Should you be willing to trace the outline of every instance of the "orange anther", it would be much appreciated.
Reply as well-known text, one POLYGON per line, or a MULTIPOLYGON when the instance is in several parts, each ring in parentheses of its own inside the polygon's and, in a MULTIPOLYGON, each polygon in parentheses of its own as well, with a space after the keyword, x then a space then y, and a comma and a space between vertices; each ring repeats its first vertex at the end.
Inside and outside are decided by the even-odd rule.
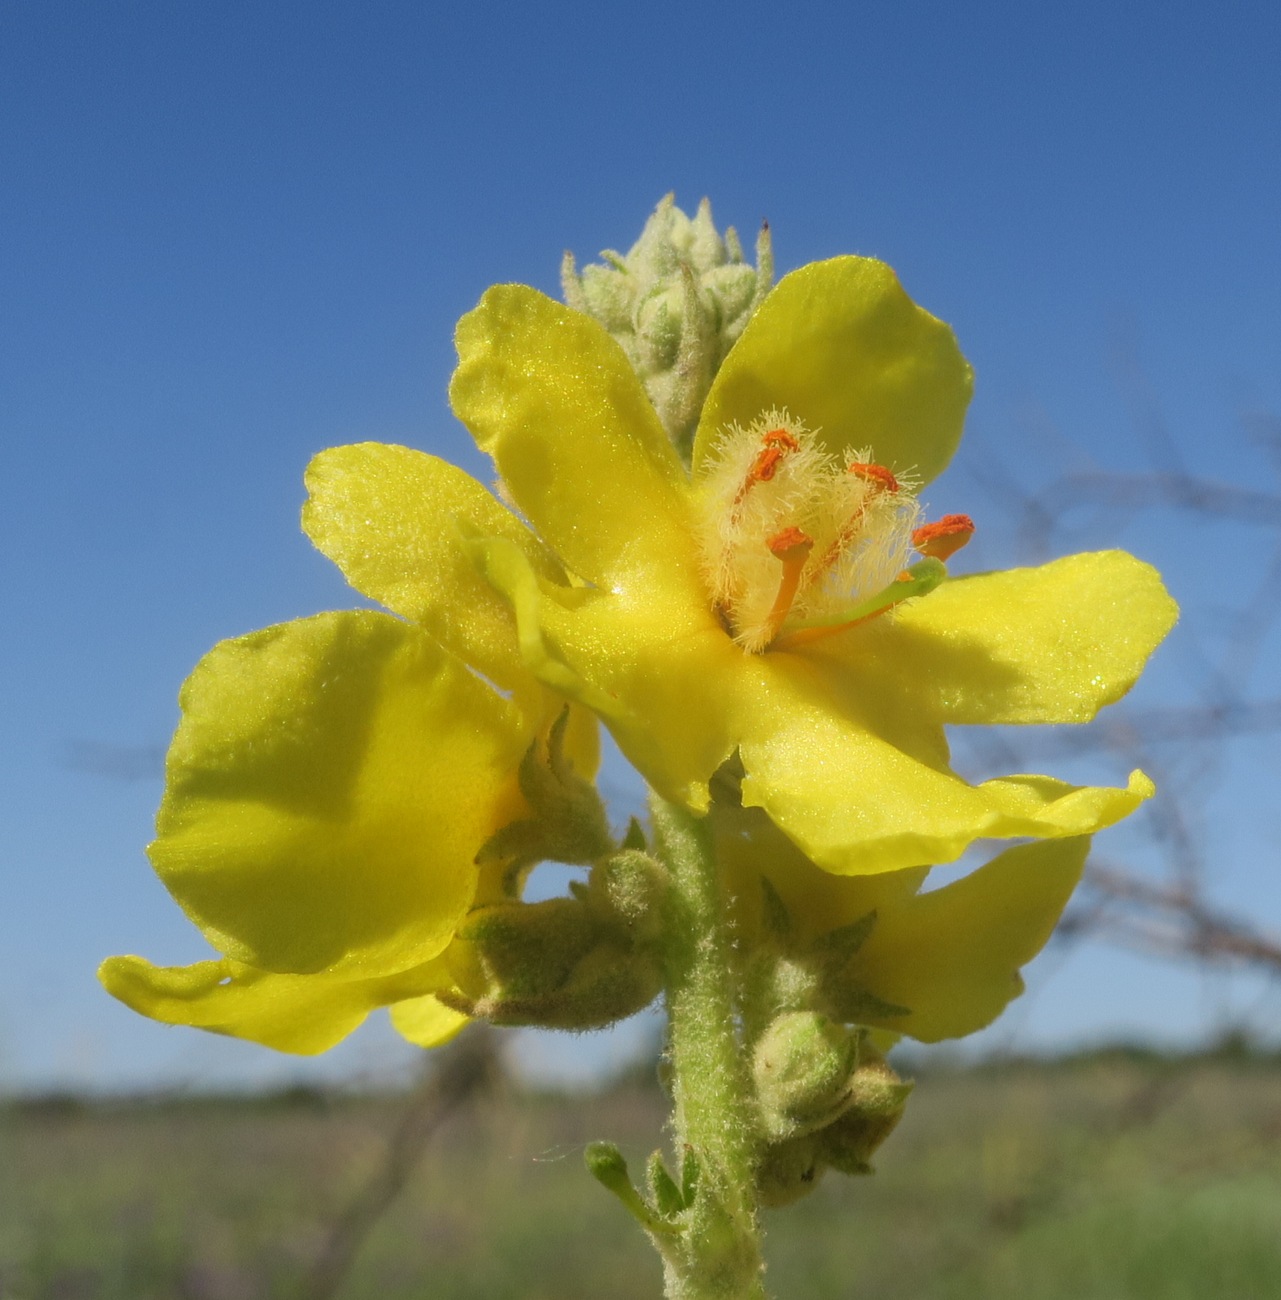
POLYGON ((885 466, 875 463, 852 462, 849 466, 847 472, 881 491, 896 493, 900 491, 900 484, 892 472, 885 466))
POLYGON ((812 539, 798 527, 790 526, 766 540, 766 546, 779 560, 790 560, 799 550, 807 556, 814 544, 812 539))
POLYGON ((962 514, 950 514, 935 522, 924 525, 915 530, 912 535, 912 545, 922 555, 945 561, 968 542, 974 533, 975 525, 969 516, 962 514))
POLYGON ((768 481, 773 478, 779 462, 785 454, 783 448, 776 446, 766 446, 759 453, 748 473, 748 483, 768 481))
POLYGON ((775 428, 762 435, 762 443, 766 446, 779 446, 791 451, 799 450, 800 443, 790 432, 783 428, 775 428))
POLYGON ((735 509, 741 505, 755 484, 772 480, 784 456, 799 449, 800 443, 787 429, 779 428, 765 432, 761 437, 762 446, 734 498, 735 509))

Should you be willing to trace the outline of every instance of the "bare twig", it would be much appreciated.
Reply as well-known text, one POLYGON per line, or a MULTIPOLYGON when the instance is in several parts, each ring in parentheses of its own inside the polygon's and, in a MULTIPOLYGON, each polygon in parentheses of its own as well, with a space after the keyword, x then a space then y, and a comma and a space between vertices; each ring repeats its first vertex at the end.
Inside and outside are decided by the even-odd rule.
POLYGON ((479 1025, 465 1032, 453 1045, 436 1053, 422 1082, 411 1096, 377 1169, 331 1225, 321 1250, 298 1291, 299 1300, 329 1300, 339 1292, 367 1235, 403 1190, 432 1137, 452 1112, 492 1086, 502 1070, 491 1034, 479 1025))
POLYGON ((1196 892, 1147 882, 1128 870, 1093 863, 1086 874, 1086 892, 1097 897, 1100 904, 1072 914, 1063 923, 1069 935, 1080 927, 1108 931, 1127 944, 1168 956, 1189 956, 1206 963, 1247 962, 1267 967, 1281 976, 1281 941, 1242 919, 1214 909, 1196 892))
MULTIPOLYGON (((1115 706, 1091 727, 997 732, 966 737, 974 756, 987 765, 1028 771, 1035 755, 1106 752, 1156 775, 1161 795, 1144 812, 1158 871, 1154 878, 1149 850, 1143 872, 1133 863, 1094 864, 1087 873, 1085 890, 1060 927, 1061 937, 1096 935, 1146 952, 1208 964, 1244 964, 1267 973, 1281 974, 1281 939, 1210 901, 1208 890, 1216 874, 1211 827, 1203 826, 1207 795, 1242 740, 1281 734, 1281 700, 1276 679, 1255 681, 1269 666, 1264 652, 1281 625, 1281 490, 1264 482, 1211 479, 1186 469, 1129 343, 1115 360, 1139 442, 1148 449, 1153 468, 1147 473, 1113 473, 1086 463, 1034 489, 988 475, 1005 506, 1014 505, 1016 546, 1025 560, 1038 561, 1060 549, 1078 522, 1104 513, 1112 520, 1164 512, 1237 528, 1242 543, 1205 618, 1189 611, 1179 629, 1180 644, 1191 667, 1187 698, 1152 707, 1115 706)), ((1249 438, 1269 452, 1281 480, 1281 417, 1253 411, 1242 418, 1249 438)))

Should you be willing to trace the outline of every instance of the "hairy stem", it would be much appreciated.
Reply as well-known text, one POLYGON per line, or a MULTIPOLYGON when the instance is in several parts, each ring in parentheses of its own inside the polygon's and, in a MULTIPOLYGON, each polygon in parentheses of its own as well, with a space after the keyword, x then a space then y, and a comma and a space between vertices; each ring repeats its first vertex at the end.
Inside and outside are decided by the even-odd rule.
POLYGON ((698 1161, 697 1189, 678 1247, 664 1249, 668 1300, 765 1300, 756 1205, 754 1166, 755 1129, 749 1077, 738 1036, 734 976, 725 902, 706 821, 652 795, 651 802, 658 854, 670 871, 671 883, 664 938, 675 1134, 678 1144, 698 1161))

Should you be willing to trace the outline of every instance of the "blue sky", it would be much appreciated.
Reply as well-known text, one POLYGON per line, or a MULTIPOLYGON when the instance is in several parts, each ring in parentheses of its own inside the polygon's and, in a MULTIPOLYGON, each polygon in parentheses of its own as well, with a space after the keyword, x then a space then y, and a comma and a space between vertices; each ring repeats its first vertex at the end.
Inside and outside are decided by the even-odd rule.
MULTIPOLYGON (((160 786, 149 773, 175 722, 177 685, 212 642, 274 621, 355 603, 341 579, 297 531, 303 466, 323 446, 370 437, 423 447, 484 471, 445 403, 453 324, 491 282, 516 279, 555 292, 559 253, 629 245, 654 202, 670 189, 687 208, 708 193, 719 218, 749 232, 768 216, 781 268, 846 251, 883 256, 921 303, 953 324, 980 378, 965 450, 933 495, 938 508, 1000 510, 984 465, 1033 483, 1076 454, 1113 468, 1143 467, 1145 451, 1115 374, 1116 338, 1133 338, 1170 434, 1190 464, 1253 480, 1265 466, 1238 431, 1241 412, 1281 409, 1281 99, 1276 90, 1281 13, 1265 4, 849 4, 631 6, 625 22, 587 4, 80 3, 14 1, 0 18, 0 432, 5 450, 0 701, 0 1083, 131 1083, 259 1080, 298 1068, 259 1049, 138 1021, 99 992, 91 972, 106 953, 138 950, 166 963, 200 958, 205 949, 151 876, 143 852, 160 786)), ((1229 1011, 1278 1021, 1277 998, 1249 980, 1211 981, 1092 945, 1046 964, 1007 1030, 1034 1044, 1147 1026, 1164 1035, 1200 1033, 1229 1011)), ((1213 877, 1223 899, 1281 930, 1271 745, 1258 744, 1202 809, 1224 847, 1213 877)), ((1196 532, 1167 520, 1112 538, 1157 561, 1208 638, 1227 577, 1262 562, 1241 530, 1196 532)), ((314 1070, 357 1071, 406 1059, 377 1026, 314 1070)), ((1194 657, 1172 645, 1145 690, 1150 703, 1177 697, 1194 657)), ((1261 696, 1277 694, 1275 645, 1253 683, 1261 696)))

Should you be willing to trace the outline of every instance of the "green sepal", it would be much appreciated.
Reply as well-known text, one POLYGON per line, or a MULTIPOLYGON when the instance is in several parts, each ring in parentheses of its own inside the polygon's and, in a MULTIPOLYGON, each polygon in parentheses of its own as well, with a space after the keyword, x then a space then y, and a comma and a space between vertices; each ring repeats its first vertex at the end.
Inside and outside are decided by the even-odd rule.
POLYGON ((687 1144, 684 1148, 681 1171, 681 1190, 684 1201, 687 1206, 693 1205, 699 1181, 700 1171, 700 1166, 697 1154, 693 1146, 687 1144))
POLYGON ((628 826, 620 845, 621 848, 643 851, 647 851, 648 845, 644 830, 638 818, 632 816, 629 820, 628 826))
POLYGON ((815 955, 828 960, 844 963, 860 949, 873 932, 877 922, 877 914, 874 909, 853 922, 824 933, 813 945, 815 955))
POLYGON ((883 1020, 910 1014, 910 1009, 887 1001, 846 977, 845 968, 850 959, 861 949, 873 932, 877 923, 877 914, 874 909, 853 922, 821 935, 810 948, 806 957, 820 974, 824 1003, 829 1013, 846 1024, 862 1024, 869 1020, 883 1020))
POLYGON ((576 773, 563 748, 569 715, 568 705, 554 722, 545 741, 536 737, 523 756, 518 772, 519 784, 533 815, 507 824, 486 841, 476 855, 477 866, 505 864, 505 881, 508 893, 518 896, 526 871, 539 861, 554 861, 572 865, 588 865, 614 849, 606 810, 593 784, 576 773))
POLYGON ((787 906, 775 886, 767 875, 762 874, 760 878, 762 891, 763 919, 766 930, 774 939, 786 940, 792 932, 792 918, 787 906))
POLYGON ((667 1169, 661 1151, 655 1150, 650 1156, 647 1167, 648 1182, 651 1196, 659 1214, 667 1219, 672 1219, 688 1207, 681 1190, 672 1178, 667 1169))
POLYGON ((848 1024, 863 1024, 870 1020, 884 1020, 911 1015, 911 1009, 889 1002, 862 988, 845 982, 838 976, 824 982, 825 999, 831 1012, 839 1019, 848 1024))

